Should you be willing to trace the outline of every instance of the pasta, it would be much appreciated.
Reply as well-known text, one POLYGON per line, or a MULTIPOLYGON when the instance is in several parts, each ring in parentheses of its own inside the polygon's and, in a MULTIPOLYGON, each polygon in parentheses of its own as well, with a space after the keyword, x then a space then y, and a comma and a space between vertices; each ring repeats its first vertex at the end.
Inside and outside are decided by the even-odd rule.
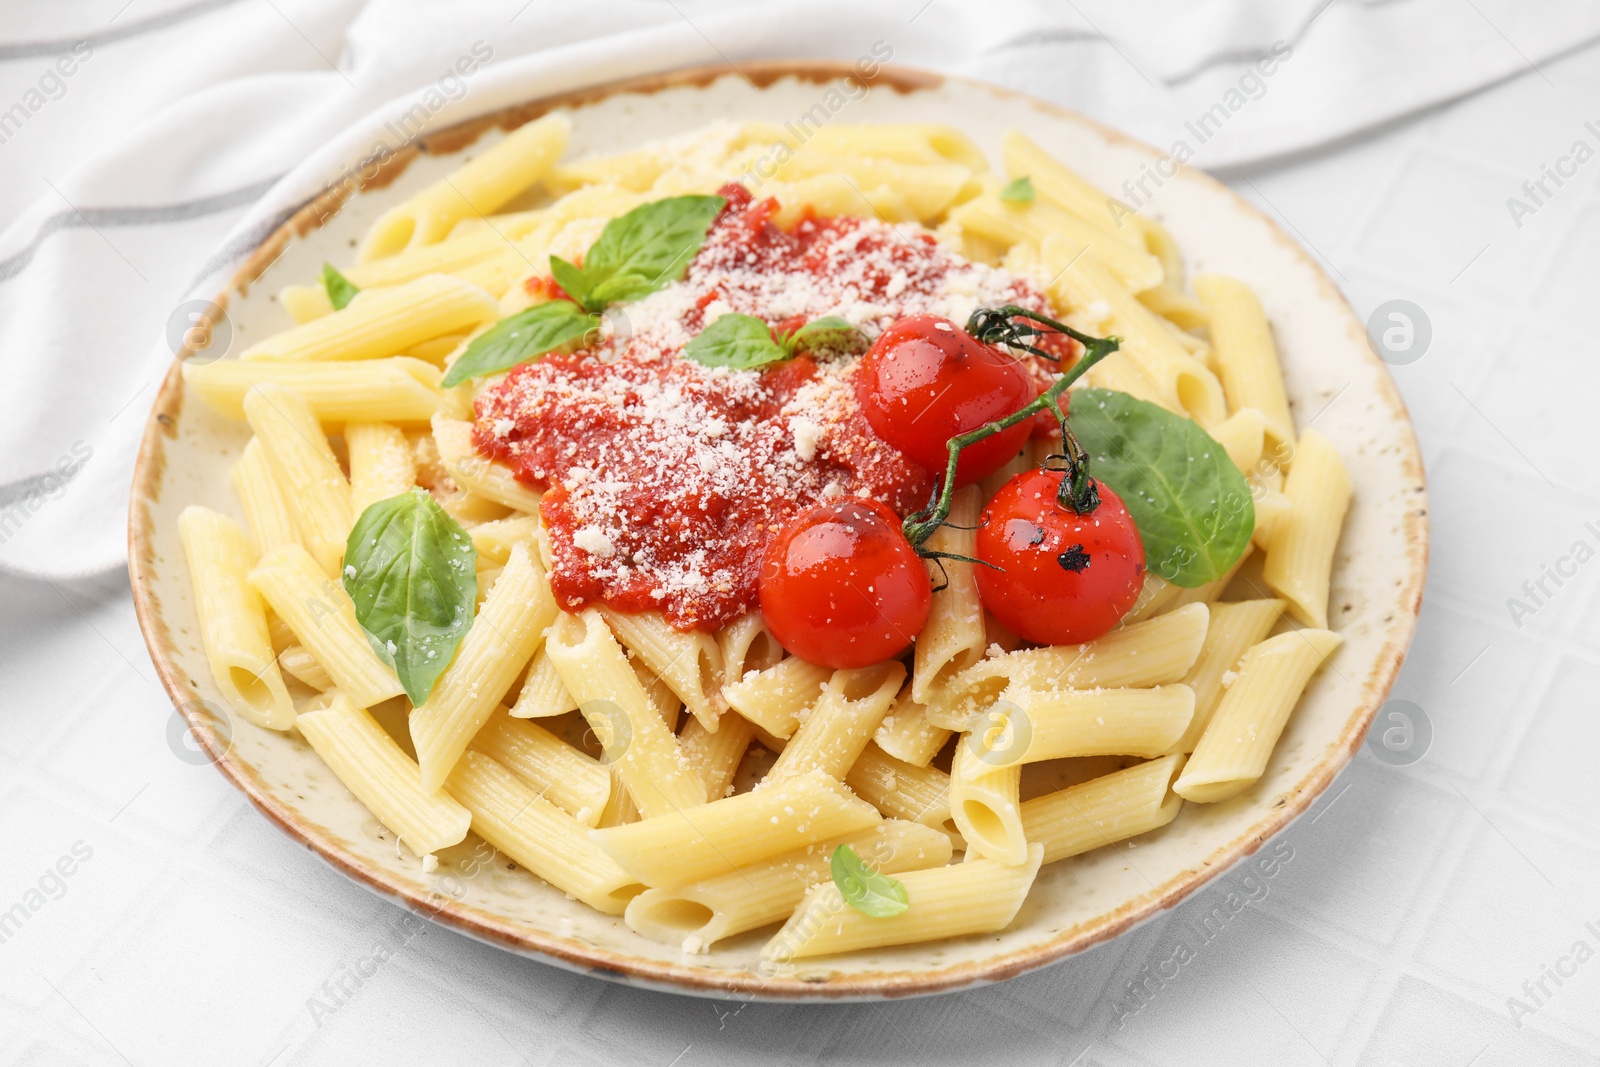
POLYGON ((448 796, 424 788, 417 763, 408 757, 367 711, 354 705, 344 694, 335 692, 325 707, 299 715, 295 725, 317 753, 359 800, 417 856, 426 856, 465 839, 471 820, 468 810, 448 796))
POLYGON ((1260 778, 1294 707, 1310 677, 1343 640, 1332 631, 1307 629, 1282 634, 1252 647, 1240 662, 1237 677, 1228 688, 1173 788, 1182 798, 1199 803, 1213 803, 1237 795, 1260 778))
MULTIPOLYGON (((1265 305, 1243 281, 1205 273, 1187 289, 1183 256, 1169 231, 1096 188, 1016 130, 1001 137, 1002 179, 969 137, 947 126, 729 122, 618 153, 565 161, 571 119, 553 114, 521 126, 380 216, 352 262, 280 293, 285 328, 257 336, 238 358, 182 366, 185 388, 250 434, 229 474, 244 523, 196 506, 178 518, 200 635, 217 692, 246 725, 299 734, 380 825, 420 858, 477 834, 528 873, 648 938, 698 954, 744 932, 775 927, 762 953, 769 970, 809 957, 998 931, 1014 920, 1042 866, 1149 834, 1260 783, 1297 702, 1342 639, 1327 626, 1338 541, 1354 488, 1332 442, 1295 424, 1265 305), (1211 536, 1090 454, 1088 474, 1125 503, 1125 514, 1097 511, 1067 435, 1034 425, 1050 397, 1073 413, 1072 385, 1118 390, 1157 406, 1130 405, 1152 436, 1220 448, 1251 488, 1254 526, 1235 510, 1228 555, 1158 577, 1141 569, 1173 541, 1211 536), (1252 550, 1272 596, 1226 600, 1256 582, 1252 550), (1125 596, 1094 626, 1091 616, 1123 577, 1125 596), (1055 315, 1085 338, 1048 337, 1055 315)), ((1187 508, 1241 482, 1205 474, 1187 508)))
POLYGON ((210 669, 229 706, 256 724, 269 729, 286 730, 294 721, 295 713, 275 661, 261 599, 247 580, 252 554, 242 530, 231 520, 206 508, 191 506, 180 514, 179 530, 193 585, 202 638, 210 669))

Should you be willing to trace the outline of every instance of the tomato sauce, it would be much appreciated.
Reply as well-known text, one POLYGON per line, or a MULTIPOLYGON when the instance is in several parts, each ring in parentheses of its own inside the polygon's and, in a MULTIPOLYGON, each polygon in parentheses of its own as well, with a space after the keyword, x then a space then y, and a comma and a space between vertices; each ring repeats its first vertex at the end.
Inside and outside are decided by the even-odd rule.
POLYGON ((680 630, 714 630, 756 607, 761 555, 771 535, 802 508, 842 495, 871 497, 904 515, 928 502, 932 476, 875 436, 855 399, 852 357, 796 358, 759 372, 709 368, 679 356, 682 345, 723 312, 749 313, 785 330, 828 314, 846 317, 871 337, 905 314, 932 313, 962 321, 976 305, 1011 302, 1047 311, 1048 305, 1033 285, 943 250, 927 233, 854 218, 805 218, 788 232, 770 222, 776 202, 755 199, 739 185, 722 189, 729 201, 682 280, 641 301, 607 313, 607 334, 594 348, 518 366, 478 397, 474 438, 482 454, 508 464, 520 481, 547 490, 541 510, 551 541, 551 584, 561 606, 572 611, 602 600, 624 611, 659 611, 680 630))

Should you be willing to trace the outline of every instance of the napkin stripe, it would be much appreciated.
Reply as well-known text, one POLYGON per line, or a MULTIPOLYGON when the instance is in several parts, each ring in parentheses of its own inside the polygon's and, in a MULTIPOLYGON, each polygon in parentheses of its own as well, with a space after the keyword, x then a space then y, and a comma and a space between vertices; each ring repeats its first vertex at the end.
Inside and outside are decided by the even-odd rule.
POLYGON ((69 51, 76 45, 84 43, 96 47, 134 38, 186 22, 214 11, 243 2, 243 0, 202 0, 198 3, 98 33, 48 40, 0 44, 0 62, 23 58, 58 55, 69 51))

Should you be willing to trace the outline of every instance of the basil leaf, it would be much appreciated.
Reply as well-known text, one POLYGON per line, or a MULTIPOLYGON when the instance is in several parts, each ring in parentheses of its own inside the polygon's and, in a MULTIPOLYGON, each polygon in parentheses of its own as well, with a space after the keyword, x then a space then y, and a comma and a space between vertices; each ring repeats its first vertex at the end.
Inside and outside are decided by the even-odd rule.
POLYGON ((789 353, 773 339, 768 325, 760 319, 739 313, 729 313, 721 316, 690 341, 683 350, 684 355, 705 366, 741 369, 754 369, 787 359, 789 353))
POLYGON ((909 909, 909 898, 903 883, 874 871, 865 864, 852 847, 840 844, 833 852, 830 861, 831 875, 845 902, 853 908, 871 917, 882 918, 899 914, 909 909))
POLYGON ((550 255, 550 264, 553 278, 570 297, 575 302, 592 311, 603 310, 604 305, 597 307, 590 302, 592 284, 581 268, 555 255, 550 255))
POLYGON ((1003 187, 999 194, 999 198, 1004 202, 1015 203, 1031 203, 1035 198, 1035 190, 1030 177, 1022 176, 1013 180, 1003 187))
POLYGON ((371 504, 358 519, 346 544, 343 584, 354 602, 356 617, 378 657, 392 666, 414 706, 423 704, 472 623, 476 594, 475 550, 468 534, 425 490, 417 489, 371 504))
POLYGON ((1090 473, 1111 488, 1122 500, 1138 528, 1144 545, 1148 570, 1171 583, 1191 589, 1224 575, 1249 546, 1254 525, 1254 504, 1250 486, 1221 445, 1191 420, 1121 392, 1103 389, 1085 389, 1071 394, 1070 426, 1091 457, 1090 473))
POLYGON ((585 305, 594 311, 610 303, 638 299, 678 279, 704 242, 708 228, 727 201, 719 196, 678 196, 644 204, 607 223, 597 241, 590 247, 582 269, 590 287, 585 305))
POLYGON ((471 342, 443 378, 442 385, 448 388, 470 379, 500 371, 545 354, 599 326, 599 317, 566 300, 554 300, 533 307, 501 320, 471 342))
POLYGON ((858 355, 866 352, 871 344, 866 335, 840 316, 826 316, 806 324, 784 339, 784 346, 791 354, 806 351, 821 351, 852 355, 858 355))
POLYGON ((329 263, 324 262, 321 274, 321 280, 334 310, 343 310, 360 290, 329 263))

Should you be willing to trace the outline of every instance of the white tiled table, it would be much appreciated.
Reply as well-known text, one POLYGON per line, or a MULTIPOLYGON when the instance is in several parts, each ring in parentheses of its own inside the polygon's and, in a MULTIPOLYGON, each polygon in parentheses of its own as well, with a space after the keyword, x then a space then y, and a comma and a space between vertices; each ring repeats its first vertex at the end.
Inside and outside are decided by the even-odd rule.
POLYGON ((1394 694, 1423 708, 1435 735, 1424 759, 1398 768, 1364 753, 1280 843, 1293 853, 1272 878, 1246 884, 1236 871, 1174 912, 1096 951, 1001 986, 942 998, 881 1005, 799 1007, 707 1002, 615 987, 515 958, 437 928, 407 929, 399 911, 339 877, 266 824, 211 768, 177 759, 166 737, 173 714, 146 659, 123 578, 54 587, 0 579, 0 912, 19 901, 61 857, 93 851, 0 946, 0 1063, 180 1064, 483 1062, 487 1064, 1034 1063, 1096 1065, 1299 1064, 1480 1066, 1600 1064, 1600 959, 1586 959, 1517 1024, 1507 1003, 1582 942, 1600 956, 1600 822, 1595 769, 1600 743, 1600 560, 1586 562, 1518 629, 1505 603, 1580 540, 1600 551, 1600 194, 1596 159, 1517 229, 1504 201, 1580 137, 1600 149, 1583 120, 1600 117, 1600 53, 1588 52, 1347 147, 1229 178, 1318 252, 1363 315, 1393 297, 1415 301, 1432 320, 1433 344, 1419 361, 1395 369, 1421 436, 1432 484, 1433 564, 1417 640, 1394 694), (1145 968, 1168 975, 1138 1012, 1117 1019, 1145 968), (1200 934, 1231 887, 1257 899, 1200 934))

